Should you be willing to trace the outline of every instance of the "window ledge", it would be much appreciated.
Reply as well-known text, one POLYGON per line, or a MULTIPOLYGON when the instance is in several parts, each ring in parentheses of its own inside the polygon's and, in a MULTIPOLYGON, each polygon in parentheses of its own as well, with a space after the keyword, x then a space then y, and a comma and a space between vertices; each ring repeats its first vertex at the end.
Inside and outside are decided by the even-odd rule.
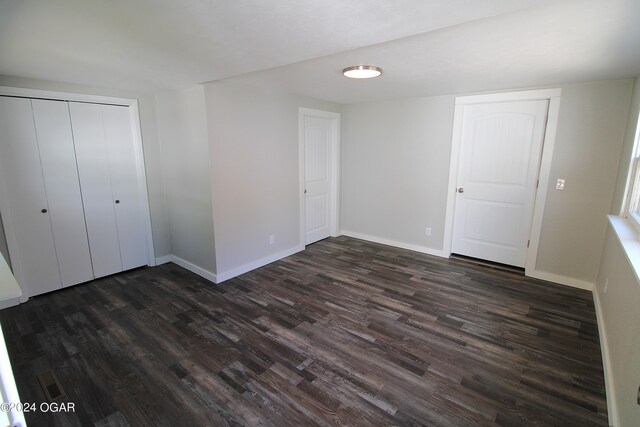
POLYGON ((640 241, 637 229, 625 218, 614 215, 609 215, 608 218, 611 226, 623 249, 628 261, 634 272, 636 279, 640 284, 640 241))

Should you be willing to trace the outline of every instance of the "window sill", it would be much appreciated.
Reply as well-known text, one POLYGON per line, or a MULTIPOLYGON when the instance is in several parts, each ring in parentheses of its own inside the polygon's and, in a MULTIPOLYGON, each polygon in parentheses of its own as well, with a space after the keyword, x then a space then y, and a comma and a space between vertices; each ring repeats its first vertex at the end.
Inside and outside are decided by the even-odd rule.
POLYGON ((637 280, 640 284, 640 245, 639 234, 636 228, 625 218, 614 215, 609 215, 608 218, 611 226, 623 249, 629 263, 633 270, 637 280))

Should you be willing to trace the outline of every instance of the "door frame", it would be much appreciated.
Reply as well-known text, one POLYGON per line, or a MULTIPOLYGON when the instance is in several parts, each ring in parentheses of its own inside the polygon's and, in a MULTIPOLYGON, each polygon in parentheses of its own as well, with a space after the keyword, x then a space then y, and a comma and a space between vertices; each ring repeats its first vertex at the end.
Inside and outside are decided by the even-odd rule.
POLYGON ((298 115, 299 141, 299 192, 300 232, 299 245, 302 251, 306 245, 306 213, 305 180, 306 165, 304 137, 305 137, 305 117, 315 117, 329 119, 332 121, 332 154, 329 160, 331 165, 331 179, 332 179, 329 211, 330 221, 330 232, 332 237, 338 237, 339 188, 340 142, 340 121, 341 117, 340 113, 319 110, 300 107, 298 115))
MULTIPOLYGON (((54 91, 16 87, 0 86, 0 96, 9 96, 27 98, 36 98, 65 101, 117 105, 130 107, 130 115, 132 123, 139 191, 144 196, 142 206, 145 223, 145 229, 147 249, 148 266, 156 266, 156 262, 151 223, 149 200, 146 177, 138 101, 134 99, 54 91)), ((11 226, 11 214, 6 205, 6 199, 0 187, 0 208, 3 212, 4 229, 9 253, 15 253, 16 239, 11 226)))
POLYGON ((467 105, 519 101, 548 100, 547 122, 544 135, 538 179, 538 186, 536 191, 531 228, 525 266, 525 276, 536 276, 535 270, 547 192, 549 183, 552 157, 554 149, 561 93, 561 88, 498 93, 456 97, 455 106, 448 187, 443 252, 447 258, 451 256, 455 203, 455 196, 460 156, 464 107, 467 105))

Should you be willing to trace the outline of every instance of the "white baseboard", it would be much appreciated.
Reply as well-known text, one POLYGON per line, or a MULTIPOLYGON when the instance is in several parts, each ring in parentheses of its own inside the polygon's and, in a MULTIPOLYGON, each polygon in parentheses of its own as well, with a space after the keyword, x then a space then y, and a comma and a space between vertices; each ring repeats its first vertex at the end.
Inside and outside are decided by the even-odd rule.
POLYGON ((449 256, 442 250, 406 243, 384 238, 359 233, 347 230, 341 230, 341 234, 346 236, 381 244, 392 246, 413 251, 445 258, 449 258, 449 256))
POLYGON ((527 271, 525 275, 530 277, 552 282, 563 285, 581 289, 590 291, 594 291, 594 283, 582 280, 569 277, 546 272, 535 270, 531 271, 527 271))
POLYGON ((160 265, 165 264, 171 262, 171 255, 164 255, 166 256, 157 257, 156 260, 156 265, 160 265))
POLYGON ((213 273, 174 255, 170 255, 159 258, 164 260, 168 258, 168 260, 162 263, 172 262, 200 276, 212 282, 217 284, 218 280, 216 274, 213 273))
POLYGON ((232 269, 222 273, 217 274, 218 281, 215 283, 221 283, 224 281, 240 275, 255 269, 271 263, 304 250, 304 246, 296 246, 286 250, 243 265, 232 269))
POLYGON ((609 349, 601 303, 599 294, 597 289, 594 288, 593 295, 596 313, 599 336, 600 340, 601 352, 603 363, 606 394, 608 421, 609 426, 619 426, 619 421, 617 411, 615 396, 615 391, 613 386, 613 382, 611 360, 609 353, 609 349))

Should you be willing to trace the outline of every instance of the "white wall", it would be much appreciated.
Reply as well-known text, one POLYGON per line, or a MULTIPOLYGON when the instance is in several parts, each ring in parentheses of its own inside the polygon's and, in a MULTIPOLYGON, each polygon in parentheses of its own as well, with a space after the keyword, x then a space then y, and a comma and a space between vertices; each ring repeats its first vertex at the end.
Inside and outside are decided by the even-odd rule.
MULTIPOLYGON (((618 426, 635 426, 640 418, 640 406, 635 402, 640 382, 640 308, 640 282, 623 248, 622 243, 613 228, 608 226, 600 268, 594 294, 599 315, 600 337, 607 369, 608 402, 615 419, 610 418, 610 424, 618 426)), ((640 76, 635 81, 619 166, 619 171, 612 206, 612 212, 618 214, 623 201, 632 150, 634 144, 640 109, 640 76)), ((629 247, 640 245, 636 231, 632 229, 625 245, 629 247)), ((618 221, 618 229, 623 229, 622 222, 618 221)))
POLYGON ((302 107, 341 112, 338 105, 292 95, 225 82, 214 82, 205 85, 205 92, 212 174, 211 179, 217 267, 218 277, 224 279, 252 267, 299 250, 299 213, 298 108, 302 107), (275 244, 269 245, 269 235, 275 235, 275 244))
POLYGON ((159 257, 170 253, 168 230, 163 186, 160 149, 158 141, 155 106, 155 100, 153 95, 126 91, 63 83, 6 76, 0 76, 0 86, 5 86, 65 92, 126 98, 138 100, 147 182, 155 255, 159 257))
POLYGON ((429 250, 441 251, 443 247, 445 215, 455 96, 443 96, 364 104, 346 105, 343 110, 341 166, 341 228, 345 233, 365 235, 429 250), (432 227, 432 236, 426 236, 425 227, 432 227))
POLYGON ((626 185, 631 163, 631 159, 637 128, 639 123, 640 111, 640 76, 634 82, 632 97, 630 105, 629 114, 619 164, 617 180, 611 208, 611 213, 616 214, 620 214, 624 202, 626 185))
POLYGON ((597 279, 599 261, 602 253, 607 225, 606 216, 610 211, 628 113, 633 81, 629 80, 605 81, 563 86, 555 145, 537 259, 536 270, 593 283, 597 279), (566 178, 565 191, 554 190, 557 178, 566 178))
MULTIPOLYGON (((344 107, 342 151, 342 225, 341 229, 386 240, 417 246, 428 251, 440 251, 443 247, 447 181, 449 170, 454 96, 349 105, 344 107), (432 227, 432 237, 425 236, 426 226, 432 227)), ((551 169, 551 181, 547 197, 536 269, 561 277, 595 283, 606 229, 606 215, 610 209, 632 86, 632 80, 594 82, 563 86, 556 142, 551 169), (566 178, 567 185, 563 192, 554 190, 556 178, 566 178)))
POLYGON ((203 85, 199 85, 188 89, 155 95, 159 137, 161 146, 164 184, 167 206, 171 254, 211 273, 216 271, 214 240, 214 229, 211 196, 211 173, 206 111, 203 85))
POLYGON ((637 426, 640 419, 640 407, 636 402, 640 378, 640 283, 625 254, 615 232, 610 228, 607 234, 602 261, 595 291, 599 314, 601 345, 606 346, 605 353, 608 357, 607 375, 608 401, 611 413, 609 421, 612 426, 637 426), (607 290, 605 294, 605 282, 607 290))

